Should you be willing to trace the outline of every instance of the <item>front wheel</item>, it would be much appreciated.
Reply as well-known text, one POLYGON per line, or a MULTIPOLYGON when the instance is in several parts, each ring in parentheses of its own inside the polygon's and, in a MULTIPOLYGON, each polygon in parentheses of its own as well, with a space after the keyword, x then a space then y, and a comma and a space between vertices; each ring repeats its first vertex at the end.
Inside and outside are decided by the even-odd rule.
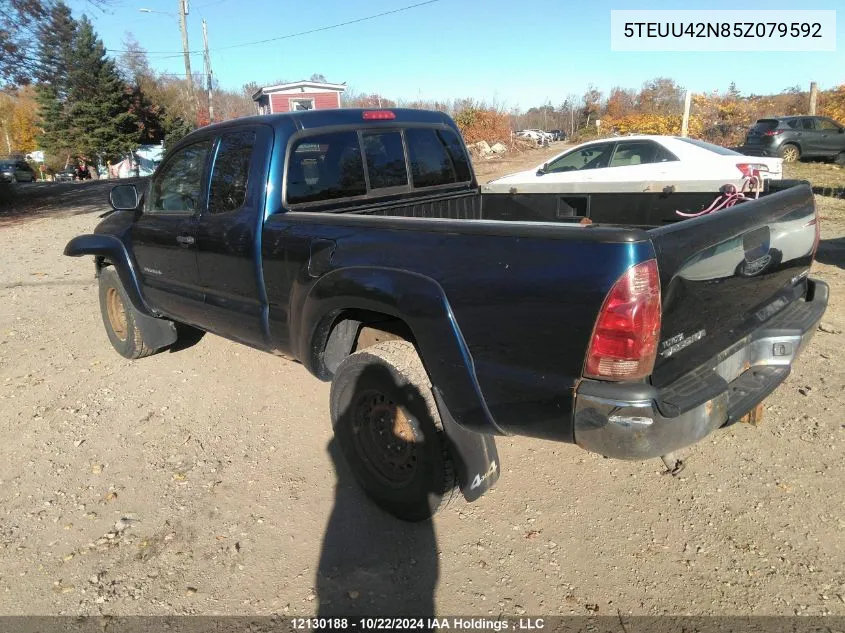
POLYGON ((127 359, 139 359, 153 354, 156 350, 148 345, 145 341, 141 331, 136 325, 135 316, 135 311, 130 302, 116 272, 113 267, 107 267, 101 271, 99 278, 99 299, 102 317, 109 340, 116 351, 127 359))
POLYGON ((347 463, 360 486, 377 505, 402 520, 421 521, 428 519, 455 496, 457 488, 455 470, 447 449, 445 436, 428 377, 413 345, 406 341, 390 340, 349 355, 337 368, 331 387, 331 415, 335 436, 347 463))
POLYGON ((789 163, 798 161, 800 159, 801 153, 798 147, 792 144, 786 144, 781 147, 779 154, 782 158, 784 162, 789 163))

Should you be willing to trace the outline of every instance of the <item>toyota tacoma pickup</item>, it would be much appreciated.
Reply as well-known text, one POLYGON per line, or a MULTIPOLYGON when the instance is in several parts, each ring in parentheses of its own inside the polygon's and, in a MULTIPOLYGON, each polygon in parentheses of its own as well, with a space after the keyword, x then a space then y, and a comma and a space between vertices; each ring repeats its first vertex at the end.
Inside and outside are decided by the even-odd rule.
MULTIPOLYGON (((102 318, 110 342, 122 356, 136 360, 172 345, 187 331, 203 330, 301 363, 319 379, 331 382, 330 415, 336 439, 359 484, 378 505, 404 520, 424 520, 459 492, 471 502, 496 482, 500 471, 495 436, 520 435, 571 443, 610 458, 641 460, 667 456, 750 414, 784 379, 816 329, 828 301, 828 285, 808 276, 819 241, 819 223, 810 186, 799 181, 771 183, 758 199, 690 220, 666 212, 668 191, 644 198, 620 192, 617 205, 631 210, 631 221, 609 224, 556 194, 482 194, 456 124, 446 114, 431 111, 338 109, 243 118, 201 128, 175 144, 144 188, 119 184, 110 193, 111 207, 92 234, 77 236, 66 245, 65 256, 94 256, 102 318), (655 216, 646 206, 658 203, 666 208, 655 216)), ((717 194, 695 193, 676 198, 686 210, 704 209, 717 194)))

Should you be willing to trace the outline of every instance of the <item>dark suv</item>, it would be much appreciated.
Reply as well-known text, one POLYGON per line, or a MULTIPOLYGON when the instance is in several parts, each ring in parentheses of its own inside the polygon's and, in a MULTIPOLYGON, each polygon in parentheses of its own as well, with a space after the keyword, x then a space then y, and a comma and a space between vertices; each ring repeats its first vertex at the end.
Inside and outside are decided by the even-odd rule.
POLYGON ((786 162, 792 162, 804 157, 820 157, 833 159, 839 164, 845 164, 845 127, 829 118, 817 116, 791 116, 758 119, 749 131, 745 143, 739 150, 746 155, 779 156, 786 162))

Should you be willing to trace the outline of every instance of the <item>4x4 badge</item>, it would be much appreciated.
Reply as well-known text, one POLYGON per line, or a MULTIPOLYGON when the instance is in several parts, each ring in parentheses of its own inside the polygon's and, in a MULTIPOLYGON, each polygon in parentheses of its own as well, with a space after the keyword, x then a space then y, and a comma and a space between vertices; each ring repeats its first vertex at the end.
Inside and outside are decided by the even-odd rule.
POLYGON ((481 486, 484 481, 488 479, 491 475, 495 473, 497 469, 497 465, 495 461, 492 461, 488 470, 483 476, 477 473, 471 485, 470 490, 474 490, 480 486, 481 486))

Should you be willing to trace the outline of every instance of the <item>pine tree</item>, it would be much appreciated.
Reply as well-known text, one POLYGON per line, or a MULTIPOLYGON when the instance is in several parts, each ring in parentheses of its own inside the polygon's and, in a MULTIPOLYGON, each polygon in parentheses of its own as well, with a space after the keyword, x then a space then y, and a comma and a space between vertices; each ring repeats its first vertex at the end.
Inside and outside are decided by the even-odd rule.
POLYGON ((68 74, 68 127, 72 141, 78 152, 92 160, 96 158, 117 160, 123 157, 137 145, 139 135, 137 118, 132 112, 130 91, 119 75, 114 62, 106 57, 106 51, 102 42, 97 36, 90 21, 84 16, 79 22, 73 48, 73 61, 68 74))
POLYGON ((38 81, 36 96, 39 107, 40 126, 43 131, 38 138, 40 146, 50 154, 56 156, 73 151, 72 142, 68 134, 67 107, 69 70, 72 63, 72 52, 78 24, 73 18, 67 5, 60 2, 51 9, 48 18, 39 31, 39 43, 35 76, 38 81))

